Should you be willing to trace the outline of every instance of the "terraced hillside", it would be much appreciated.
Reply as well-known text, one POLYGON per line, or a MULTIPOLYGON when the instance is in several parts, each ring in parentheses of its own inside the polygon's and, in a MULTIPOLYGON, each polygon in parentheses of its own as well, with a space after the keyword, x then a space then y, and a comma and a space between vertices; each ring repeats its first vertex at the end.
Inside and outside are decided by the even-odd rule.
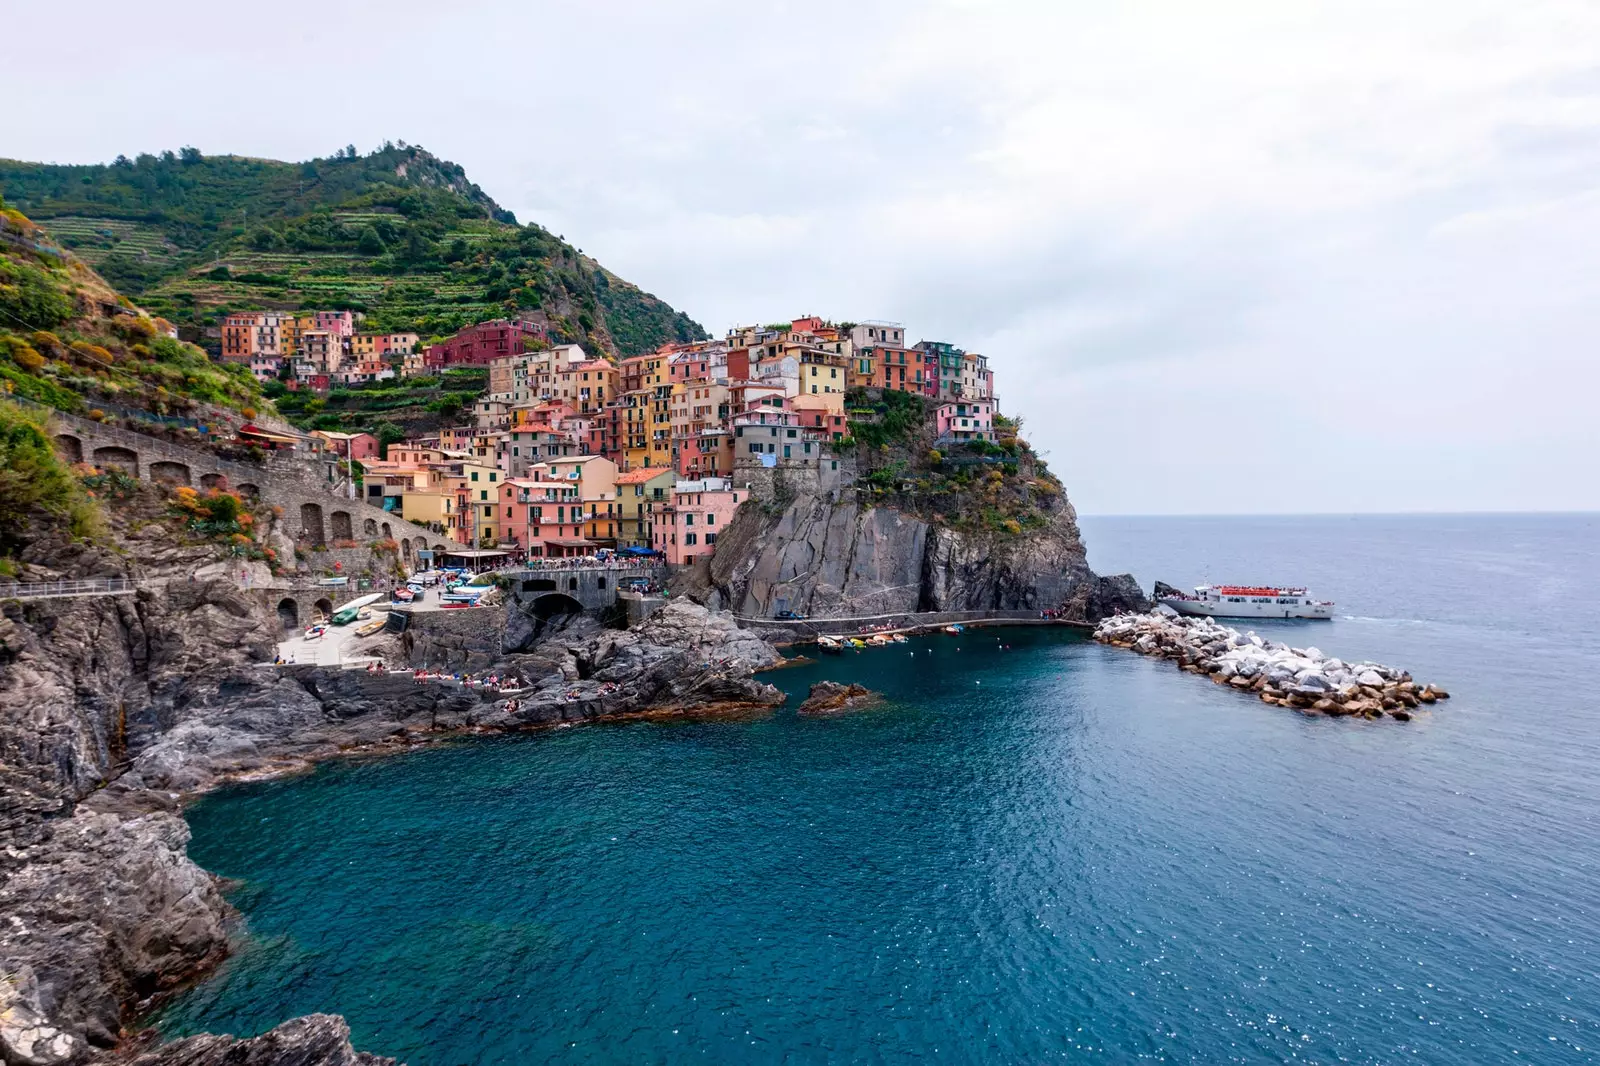
POLYGON ((242 419, 255 418, 266 406, 259 386, 245 368, 216 365, 201 349, 165 335, 163 324, 142 313, 77 256, 54 245, 32 221, 0 199, 0 394, 97 418, 116 413, 142 413, 179 420, 189 416, 213 422, 218 412, 232 412, 242 419))
POLYGON ((554 336, 623 356, 650 350, 663 342, 703 336, 699 323, 611 273, 538 225, 523 226, 466 178, 463 169, 414 146, 388 145, 363 157, 348 148, 332 157, 295 164, 230 156, 207 157, 192 149, 95 166, 62 166, 0 160, 0 193, 148 308, 196 332, 234 310, 352 309, 367 314, 367 328, 444 335, 472 322, 518 311, 542 310, 550 317, 554 336))

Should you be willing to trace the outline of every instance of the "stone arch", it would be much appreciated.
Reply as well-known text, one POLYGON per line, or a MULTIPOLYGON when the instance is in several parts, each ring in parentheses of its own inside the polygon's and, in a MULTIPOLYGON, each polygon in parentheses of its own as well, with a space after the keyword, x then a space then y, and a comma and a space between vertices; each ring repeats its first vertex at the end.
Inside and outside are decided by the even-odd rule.
POLYGON ((532 602, 532 610, 535 617, 544 621, 557 616, 581 613, 585 608, 577 599, 563 593, 553 593, 540 596, 532 602))
POLYGON ((578 590, 579 580, 576 576, 568 578, 568 587, 569 591, 574 591, 578 590))
POLYGON ((62 433, 55 436, 54 440, 57 451, 63 460, 70 464, 81 463, 83 459, 83 447, 81 439, 75 435, 62 433))
POLYGON ((330 516, 333 541, 348 541, 354 539, 353 525, 351 515, 346 511, 341 510, 332 512, 330 516))
POLYGON ((400 543, 403 558, 408 561, 412 559, 412 541, 408 538, 401 538, 400 543))
POLYGON ((191 485, 191 473, 188 465, 181 462, 163 460, 153 462, 149 465, 148 472, 151 479, 166 484, 191 485))
POLYGON ((363 521, 363 534, 366 536, 377 536, 378 532, 378 526, 376 521, 372 518, 368 518, 363 521))
POLYGON ((202 488, 208 490, 214 489, 225 490, 228 488, 228 481, 226 476, 218 473, 210 473, 201 475, 200 482, 202 488))
POLYGON ((334 610, 332 601, 327 597, 322 597, 315 601, 314 606, 315 611, 320 613, 324 621, 331 620, 334 610))
POLYGON ((439 556, 445 553, 449 550, 448 546, 442 543, 436 543, 433 547, 436 563, 439 556))
POLYGON ((237 491, 240 495, 256 499, 260 499, 260 491, 258 486, 252 483, 242 483, 237 486, 237 491))
POLYGON ((302 534, 314 545, 320 547, 325 545, 326 539, 323 521, 323 512, 321 506, 315 503, 304 503, 301 508, 301 518, 302 534))
POLYGON ((299 606, 296 600, 291 597, 286 597, 279 602, 276 609, 282 628, 286 631, 297 630, 299 623, 299 606))
POLYGON ((105 446, 94 449, 93 460, 95 465, 104 468, 117 468, 135 477, 139 475, 138 454, 129 449, 116 446, 105 446))
POLYGON ((384 538, 388 539, 392 539, 393 534, 390 524, 386 522, 381 524, 381 533, 384 538))

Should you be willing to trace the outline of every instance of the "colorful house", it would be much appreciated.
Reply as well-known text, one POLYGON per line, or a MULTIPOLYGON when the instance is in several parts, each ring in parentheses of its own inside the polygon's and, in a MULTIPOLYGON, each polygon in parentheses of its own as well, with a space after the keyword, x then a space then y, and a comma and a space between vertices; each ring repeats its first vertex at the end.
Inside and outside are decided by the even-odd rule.
POLYGON ((726 528, 747 493, 734 487, 729 479, 707 478, 694 481, 682 481, 674 484, 671 504, 652 502, 647 504, 648 521, 651 525, 652 547, 663 553, 669 565, 691 565, 698 559, 713 554, 718 534, 726 528))
POLYGON ((991 400, 981 400, 973 402, 958 401, 941 404, 936 408, 937 430, 940 441, 994 440, 993 421, 995 403, 991 400))

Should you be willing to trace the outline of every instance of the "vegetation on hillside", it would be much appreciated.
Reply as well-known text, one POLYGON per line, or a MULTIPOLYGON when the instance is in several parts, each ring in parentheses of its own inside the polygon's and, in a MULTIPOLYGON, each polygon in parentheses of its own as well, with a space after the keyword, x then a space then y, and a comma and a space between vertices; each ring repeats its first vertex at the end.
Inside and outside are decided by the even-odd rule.
POLYGON ((354 432, 369 432, 379 437, 380 443, 436 433, 442 427, 460 424, 469 417, 473 403, 487 387, 488 370, 481 367, 462 367, 449 370, 440 375, 387 380, 331 389, 325 397, 305 392, 289 392, 277 383, 268 384, 267 395, 274 397, 279 412, 301 428, 354 432))
POLYGON ((363 157, 349 147, 330 157, 297 164, 229 156, 208 157, 191 148, 93 166, 61 166, 0 160, 0 190, 147 307, 187 327, 202 328, 229 311, 325 308, 363 311, 366 329, 416 331, 426 338, 449 334, 464 325, 496 316, 540 310, 549 315, 553 338, 624 356, 705 335, 698 323, 606 270, 539 226, 523 226, 466 178, 463 169, 414 146, 388 144, 363 157))
POLYGON ((165 415, 191 410, 200 402, 250 412, 262 404, 261 390, 246 369, 214 364, 201 349, 161 334, 152 319, 136 310, 82 262, 51 247, 27 218, 0 199, 0 392, 71 412, 88 413, 99 407, 126 406, 165 415))
POLYGON ((0 400, 0 575, 14 576, 17 567, 9 559, 27 537, 31 520, 42 515, 62 524, 77 538, 94 538, 102 531, 102 520, 94 500, 54 450, 42 414, 0 400))
POLYGON ((996 417, 994 441, 972 441, 938 447, 931 403, 922 397, 891 390, 853 389, 846 398, 851 435, 840 447, 857 455, 859 491, 875 504, 888 506, 967 533, 1014 536, 1048 527, 1065 499, 1060 483, 1020 435, 1020 422, 996 417))

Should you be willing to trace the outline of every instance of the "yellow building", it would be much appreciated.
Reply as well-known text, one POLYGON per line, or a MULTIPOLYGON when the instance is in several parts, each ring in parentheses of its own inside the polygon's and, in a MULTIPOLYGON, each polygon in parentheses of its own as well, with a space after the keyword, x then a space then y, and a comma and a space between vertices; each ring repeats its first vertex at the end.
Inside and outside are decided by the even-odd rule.
POLYGON ((447 491, 407 491, 398 495, 401 517, 407 521, 438 530, 452 529, 456 503, 455 493, 447 491))
POLYGON ((640 468, 618 474, 616 478, 618 517, 618 547, 651 547, 652 532, 647 507, 650 502, 670 502, 676 475, 672 468, 640 468))

